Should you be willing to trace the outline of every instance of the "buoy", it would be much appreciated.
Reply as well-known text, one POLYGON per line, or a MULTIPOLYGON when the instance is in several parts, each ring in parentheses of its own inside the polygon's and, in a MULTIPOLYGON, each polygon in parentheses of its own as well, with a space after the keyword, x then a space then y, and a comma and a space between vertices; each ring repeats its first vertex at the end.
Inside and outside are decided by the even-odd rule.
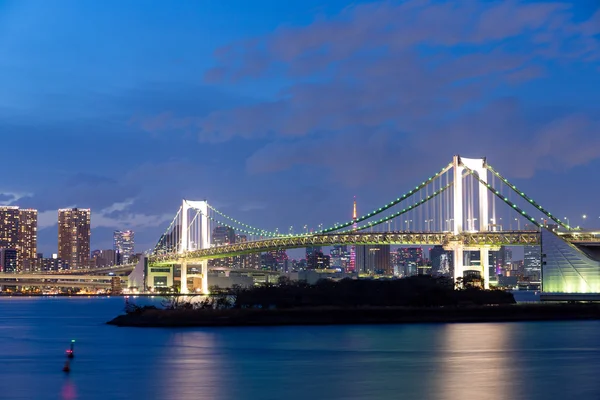
POLYGON ((74 357, 74 346, 75 340, 71 340, 70 349, 66 350, 66 354, 69 359, 75 358, 74 357))
POLYGON ((70 364, 68 360, 67 360, 62 370, 64 371, 62 372, 69 373, 70 371, 70 364))

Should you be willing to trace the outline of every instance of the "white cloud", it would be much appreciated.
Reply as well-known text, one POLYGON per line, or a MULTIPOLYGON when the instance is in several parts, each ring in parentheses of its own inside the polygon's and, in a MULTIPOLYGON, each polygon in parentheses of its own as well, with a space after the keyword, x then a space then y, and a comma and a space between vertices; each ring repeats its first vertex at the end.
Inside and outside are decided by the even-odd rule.
MULTIPOLYGON (((117 202, 101 210, 96 212, 92 209, 91 224, 92 228, 97 228, 101 227, 119 229, 139 229, 157 227, 173 219, 173 213, 167 214, 151 215, 129 211, 135 202, 135 199, 129 199, 122 202, 117 202), (116 216, 110 215, 118 211, 116 216)), ((58 218, 58 210, 49 210, 38 213, 38 229, 44 229, 56 226, 58 218)), ((73 205, 65 208, 74 208, 77 207, 73 205)))

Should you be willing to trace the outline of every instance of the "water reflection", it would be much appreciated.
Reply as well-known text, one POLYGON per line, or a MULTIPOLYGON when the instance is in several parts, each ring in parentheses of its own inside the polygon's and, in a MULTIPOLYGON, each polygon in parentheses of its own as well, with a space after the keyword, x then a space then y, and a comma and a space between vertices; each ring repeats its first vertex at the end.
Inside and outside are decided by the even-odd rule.
POLYGON ((232 398, 228 390, 227 373, 224 367, 225 359, 221 351, 216 350, 219 348, 214 331, 191 331, 175 331, 170 335, 166 344, 158 355, 157 366, 153 380, 165 382, 164 386, 160 384, 159 398, 171 398, 183 400, 203 398, 212 399, 227 399, 232 398))
POLYGON ((431 367, 436 371, 431 382, 430 391, 428 398, 434 399, 453 400, 476 399, 483 398, 491 400, 510 399, 519 399, 519 393, 515 390, 521 386, 523 378, 519 376, 514 364, 514 360, 517 355, 514 350, 514 324, 446 324, 440 326, 438 339, 440 344, 437 354, 437 365, 431 367))
POLYGON ((66 377, 62 387, 61 394, 61 398, 64 400, 72 400, 77 399, 77 393, 75 384, 67 377, 66 377))
POLYGON ((0 383, 0 399, 112 399, 281 399, 292 400, 333 399, 355 400, 428 399, 440 400, 477 399, 543 400, 557 398, 600 399, 600 345, 597 338, 600 327, 599 321, 575 321, 544 323, 441 324, 369 326, 335 326, 207 329, 152 329, 118 328, 103 324, 123 309, 122 299, 87 299, 42 299, 15 301, 0 301, 0 358, 6 363, 0 383), (64 351, 72 338, 77 339, 77 354, 68 377, 61 370, 65 360, 64 351))

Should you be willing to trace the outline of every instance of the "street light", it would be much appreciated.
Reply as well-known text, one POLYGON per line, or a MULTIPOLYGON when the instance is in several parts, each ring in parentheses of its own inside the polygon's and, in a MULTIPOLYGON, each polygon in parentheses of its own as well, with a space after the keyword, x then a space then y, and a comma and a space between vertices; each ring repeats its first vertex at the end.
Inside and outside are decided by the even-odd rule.
POLYGON ((570 222, 568 218, 566 217, 562 218, 567 221, 567 227, 571 228, 570 227, 570 222))
POLYGON ((427 227, 427 231, 430 231, 430 225, 433 221, 433 219, 426 219, 424 222, 428 225, 426 225, 427 227))
POLYGON ((520 230, 520 220, 517 218, 515 218, 515 222, 516 220, 517 222, 518 227, 517 230, 520 230))

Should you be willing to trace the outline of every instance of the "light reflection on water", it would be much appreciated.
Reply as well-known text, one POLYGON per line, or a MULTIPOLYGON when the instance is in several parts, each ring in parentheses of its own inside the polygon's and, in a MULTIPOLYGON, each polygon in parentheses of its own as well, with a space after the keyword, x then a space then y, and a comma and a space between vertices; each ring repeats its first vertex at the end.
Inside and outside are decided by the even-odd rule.
POLYGON ((0 298, 0 357, 3 367, 0 389, 0 399, 309 399, 430 399, 439 400, 478 399, 600 399, 600 345, 597 340, 600 325, 598 321, 530 323, 442 324, 405 325, 198 329, 138 329, 107 326, 103 323, 122 311, 124 300, 119 298, 99 299, 0 298), (71 375, 67 376, 61 371, 64 360, 64 352, 71 338, 77 339, 71 375))

